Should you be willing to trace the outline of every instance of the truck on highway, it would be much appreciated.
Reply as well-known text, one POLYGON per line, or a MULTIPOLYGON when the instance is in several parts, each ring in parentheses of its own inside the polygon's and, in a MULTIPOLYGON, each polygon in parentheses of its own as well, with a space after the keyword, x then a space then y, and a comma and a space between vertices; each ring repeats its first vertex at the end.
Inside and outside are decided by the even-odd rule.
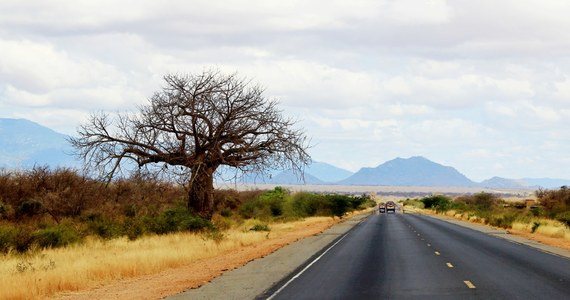
POLYGON ((380 202, 378 206, 379 212, 380 213, 385 213, 386 211, 385 204, 382 202, 380 202))
POLYGON ((396 210, 396 204, 392 201, 388 201, 387 203, 386 201, 385 207, 386 213, 389 213, 391 210, 394 214, 396 210))

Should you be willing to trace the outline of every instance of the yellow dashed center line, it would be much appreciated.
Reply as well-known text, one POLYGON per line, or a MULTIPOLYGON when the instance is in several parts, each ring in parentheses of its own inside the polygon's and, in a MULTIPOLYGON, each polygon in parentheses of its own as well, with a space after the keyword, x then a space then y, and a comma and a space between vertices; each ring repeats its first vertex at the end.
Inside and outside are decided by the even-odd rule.
POLYGON ((467 286, 467 287, 471 289, 475 289, 476 288, 474 284, 467 280, 464 281, 464 282, 467 286))
POLYGON ((445 264, 450 268, 453 268, 453 265, 452 264, 448 262, 448 263, 445 264))

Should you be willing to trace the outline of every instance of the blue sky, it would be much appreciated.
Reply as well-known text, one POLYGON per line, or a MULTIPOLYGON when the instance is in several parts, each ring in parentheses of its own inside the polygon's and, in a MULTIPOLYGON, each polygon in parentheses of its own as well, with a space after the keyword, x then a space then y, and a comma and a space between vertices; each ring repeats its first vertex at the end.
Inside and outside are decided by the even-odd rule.
POLYGON ((494 176, 513 178, 530 177, 570 178, 570 14, 570 2, 565 0, 444 1, 440 0, 300 1, 62 1, 21 1, 1 0, 0 5, 0 118, 26 118, 70 135, 94 111, 115 111, 134 110, 160 88, 163 74, 172 73, 194 73, 213 67, 229 73, 237 72, 266 88, 266 97, 278 99, 285 114, 297 118, 314 145, 310 150, 313 159, 355 171, 362 167, 373 167, 393 158, 421 155, 439 163, 453 166, 473 180, 482 180, 494 176))

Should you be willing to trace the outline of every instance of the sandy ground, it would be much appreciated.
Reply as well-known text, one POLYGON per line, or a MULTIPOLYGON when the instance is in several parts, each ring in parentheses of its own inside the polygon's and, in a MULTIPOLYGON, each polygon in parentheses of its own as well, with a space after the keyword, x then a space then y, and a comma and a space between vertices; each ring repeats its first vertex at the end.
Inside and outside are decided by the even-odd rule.
POLYGON ((226 271, 240 267, 255 259, 263 257, 275 251, 284 246, 306 237, 318 234, 335 224, 340 223, 339 219, 330 218, 322 222, 290 232, 278 238, 266 240, 262 243, 252 246, 242 248, 237 251, 227 253, 221 257, 201 260, 183 267, 167 270, 157 274, 144 276, 126 280, 119 281, 90 290, 60 295, 52 299, 70 300, 75 299, 157 299, 176 294, 188 289, 200 287, 226 271))

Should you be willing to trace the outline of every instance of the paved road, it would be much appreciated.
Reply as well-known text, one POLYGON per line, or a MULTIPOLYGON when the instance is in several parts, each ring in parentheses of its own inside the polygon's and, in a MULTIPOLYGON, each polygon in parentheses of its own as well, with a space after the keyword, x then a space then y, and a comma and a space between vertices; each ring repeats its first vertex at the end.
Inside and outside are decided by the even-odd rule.
POLYGON ((371 216, 351 231, 300 272, 296 272, 258 298, 285 299, 570 299, 570 259, 546 253, 533 248, 426 216, 411 214, 382 214, 371 216))

